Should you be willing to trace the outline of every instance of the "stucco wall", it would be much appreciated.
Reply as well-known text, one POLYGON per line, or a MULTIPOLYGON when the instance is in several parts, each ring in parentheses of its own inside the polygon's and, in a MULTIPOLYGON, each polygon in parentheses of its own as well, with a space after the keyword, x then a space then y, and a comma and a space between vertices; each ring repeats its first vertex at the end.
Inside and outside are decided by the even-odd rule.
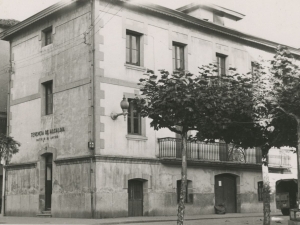
MULTIPOLYGON (((176 181, 181 179, 181 171, 180 166, 171 166, 165 165, 155 162, 136 161, 128 159, 120 159, 108 160, 100 159, 96 164, 96 173, 98 174, 96 183, 97 187, 96 198, 97 203, 96 208, 96 217, 99 218, 128 216, 128 180, 135 179, 139 179, 144 181, 143 189, 144 193, 143 202, 143 215, 153 216, 172 215, 176 215, 177 207, 176 181)), ((191 182, 188 193, 192 194, 193 203, 186 203, 186 215, 191 215, 214 214, 214 209, 215 199, 214 180, 216 175, 227 173, 236 176, 237 192, 237 210, 242 213, 253 212, 262 212, 262 202, 258 202, 257 182, 262 180, 260 171, 238 171, 235 169, 229 169, 223 168, 217 169, 204 167, 189 167, 187 179, 191 182)), ((272 197, 272 211, 274 208, 274 200, 272 197)))
POLYGON ((51 212, 54 217, 63 217, 86 218, 91 218, 91 191, 90 187, 91 181, 90 175, 91 167, 89 161, 79 161, 76 163, 58 163, 56 166, 55 177, 53 181, 52 205, 51 212))
POLYGON ((119 105, 123 95, 128 98, 134 98, 135 94, 140 94, 138 85, 139 79, 142 78, 147 68, 153 70, 159 75, 159 69, 165 69, 171 72, 173 67, 172 64, 172 43, 173 41, 185 44, 185 69, 197 75, 199 66, 216 62, 216 53, 220 53, 226 55, 226 68, 235 67, 239 73, 248 73, 251 69, 251 62, 260 58, 269 59, 272 57, 272 50, 258 45, 250 45, 228 36, 191 25, 175 19, 171 19, 154 12, 150 12, 141 8, 130 7, 126 4, 115 4, 111 2, 96 2, 95 18, 101 17, 95 27, 96 31, 96 49, 95 53, 96 63, 96 96, 101 96, 96 101, 96 122, 97 126, 96 131, 96 153, 99 154, 119 155, 147 157, 155 157, 158 153, 157 138, 162 137, 175 137, 174 133, 171 132, 166 129, 158 132, 149 127, 150 120, 146 120, 144 127, 146 139, 135 137, 134 140, 127 136, 127 122, 124 121, 122 116, 114 121, 109 117, 112 112, 122 112, 119 105), (126 65, 126 30, 134 31, 141 34, 141 58, 141 66, 134 66, 126 65))
POLYGON ((12 38, 12 55, 14 62, 11 91, 9 131, 11 136, 21 143, 20 151, 12 157, 11 166, 7 174, 7 198, 5 207, 7 215, 26 216, 35 216, 45 210, 45 153, 53 153, 53 168, 52 215, 58 217, 91 217, 90 162, 80 161, 80 157, 92 154, 88 148, 91 130, 91 83, 90 62, 91 58, 90 45, 86 44, 83 33, 89 29, 91 21, 90 6, 88 2, 76 2, 47 18, 34 23, 12 38), (45 116, 45 91, 42 83, 53 80, 53 113, 45 116), (43 35, 42 30, 52 25, 53 43, 43 47, 43 35), (79 161, 66 162, 60 160, 72 157, 79 157, 79 161), (32 165, 29 170, 26 166, 28 161, 32 165), (36 132, 42 133, 35 136, 36 132))
POLYGON ((6 215, 23 216, 35 216, 38 211, 39 195, 38 176, 38 172, 35 166, 29 166, 31 167, 26 167, 10 169, 7 170, 6 193, 6 202, 5 209, 6 215))
POLYGON ((90 95, 90 64, 89 45, 85 44, 83 33, 90 27, 90 8, 89 4, 80 2, 81 3, 75 3, 63 10, 56 13, 48 19, 44 19, 26 28, 26 31, 14 37, 12 41, 12 56, 14 60, 14 72, 12 75, 11 102, 10 113, 10 135, 20 142, 21 145, 19 153, 13 156, 11 163, 23 163, 27 161, 31 161, 38 160, 38 152, 47 145, 58 149, 57 158, 91 154, 87 147, 90 129, 89 125, 90 95), (53 114, 45 115, 44 110, 45 106, 43 82, 49 81, 53 80, 53 114), (52 25, 53 43, 43 47, 43 34, 42 30, 52 25), (49 130, 56 128, 64 128, 63 132, 47 135, 32 136, 32 133, 49 130))

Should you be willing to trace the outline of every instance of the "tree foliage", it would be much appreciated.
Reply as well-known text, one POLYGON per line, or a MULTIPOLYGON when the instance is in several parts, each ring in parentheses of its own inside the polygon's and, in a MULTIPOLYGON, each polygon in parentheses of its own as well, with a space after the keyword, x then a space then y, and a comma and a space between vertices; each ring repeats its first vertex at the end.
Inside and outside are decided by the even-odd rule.
POLYGON ((271 93, 274 106, 278 109, 291 116, 295 116, 300 117, 300 70, 298 64, 297 66, 293 56, 286 46, 278 46, 274 57, 271 63, 270 74, 271 72, 272 89, 271 93))
MULTIPOLYGON (((175 72, 171 74, 165 70, 161 70, 161 76, 154 75, 150 70, 146 78, 140 80, 142 96, 135 100, 142 116, 152 118, 151 125, 155 130, 166 128, 182 136, 183 144, 189 130, 197 130, 196 140, 207 141, 223 140, 227 143, 232 143, 245 149, 251 147, 261 147, 264 165, 263 167, 264 189, 268 190, 267 165, 267 156, 270 148, 286 146, 296 147, 298 142, 297 129, 299 134, 300 120, 300 77, 299 68, 293 62, 292 54, 285 47, 279 46, 270 67, 256 62, 254 72, 246 74, 238 74, 234 68, 229 69, 230 73, 226 76, 216 76, 217 69, 216 65, 211 64, 201 67, 198 75, 181 72, 175 72), (298 121, 299 128, 294 120, 298 121)), ((265 215, 264 224, 269 224, 270 204, 267 200, 270 193, 265 192, 264 209, 265 215)), ((183 171, 183 179, 186 179, 186 172, 183 171)), ((180 196, 184 198, 184 192, 180 196)), ((181 190, 185 190, 184 185, 181 190)))
POLYGON ((10 161, 11 158, 13 154, 16 154, 19 150, 20 143, 14 140, 12 137, 6 136, 4 134, 0 133, 0 159, 4 159, 6 161, 10 161))
MULTIPOLYGON (((137 102, 142 116, 152 118, 151 126, 156 130, 163 128, 167 128, 172 131, 180 134, 188 130, 198 130, 198 139, 202 140, 206 139, 213 140, 219 138, 219 133, 229 124, 239 121, 246 121, 252 122, 252 93, 251 89, 252 85, 250 75, 242 75, 235 73, 235 69, 231 68, 231 75, 221 77, 216 75, 216 66, 212 64, 201 67, 199 75, 181 72, 175 72, 171 74, 165 70, 161 70, 161 78, 151 72, 146 79, 141 79, 140 81, 142 96, 137 102)), ((234 125, 228 126, 233 128, 234 125)))

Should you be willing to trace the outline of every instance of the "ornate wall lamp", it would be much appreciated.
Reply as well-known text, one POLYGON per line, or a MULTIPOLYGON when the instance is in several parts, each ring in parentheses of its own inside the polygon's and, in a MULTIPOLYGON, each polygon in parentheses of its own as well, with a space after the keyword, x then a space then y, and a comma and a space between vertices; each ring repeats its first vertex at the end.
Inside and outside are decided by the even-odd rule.
POLYGON ((124 121, 126 121, 126 116, 128 113, 129 103, 125 97, 125 96, 124 94, 123 99, 120 103, 121 108, 123 112, 124 113, 116 113, 112 112, 111 114, 111 118, 114 120, 116 120, 118 116, 123 115, 124 115, 124 121))

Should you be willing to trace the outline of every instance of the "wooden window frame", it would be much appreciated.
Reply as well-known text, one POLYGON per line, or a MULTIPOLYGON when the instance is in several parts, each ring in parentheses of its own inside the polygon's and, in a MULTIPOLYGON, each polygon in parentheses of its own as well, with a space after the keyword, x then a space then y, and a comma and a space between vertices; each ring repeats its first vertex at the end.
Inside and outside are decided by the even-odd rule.
POLYGON ((133 102, 132 104, 132 99, 128 99, 129 105, 127 120, 127 133, 130 135, 142 135, 142 119, 140 113, 138 113, 137 117, 138 125, 137 123, 138 130, 139 131, 135 132, 135 125, 134 108, 135 108, 133 102))
POLYGON ((129 48, 129 60, 127 57, 127 53, 126 56, 126 64, 134 65, 136 66, 140 66, 141 64, 141 37, 142 35, 136 32, 130 31, 126 31, 126 53, 129 48), (132 40, 133 35, 136 39, 136 43, 137 53, 137 61, 138 62, 134 63, 132 57, 133 53, 132 40), (129 37, 129 46, 127 46, 127 41, 129 37))
POLYGON ((172 48, 172 53, 173 67, 173 71, 184 71, 185 69, 185 45, 180 43, 174 42, 173 41, 172 48), (178 69, 178 60, 180 61, 180 66, 178 69), (178 50, 180 51, 179 54, 180 58, 178 59, 178 50))
POLYGON ((45 115, 49 115, 53 114, 53 81, 49 81, 44 83, 43 84, 45 91, 45 115))
POLYGON ((218 71, 217 72, 218 76, 226 76, 226 60, 227 56, 222 54, 216 53, 216 62, 218 71))

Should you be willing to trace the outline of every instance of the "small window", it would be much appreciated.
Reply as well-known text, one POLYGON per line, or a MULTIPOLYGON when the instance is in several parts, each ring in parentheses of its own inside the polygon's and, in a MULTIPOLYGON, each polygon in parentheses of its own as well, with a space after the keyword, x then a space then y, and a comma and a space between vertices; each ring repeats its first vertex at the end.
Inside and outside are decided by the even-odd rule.
POLYGON ((128 99, 129 103, 128 116, 127 124, 128 122, 128 134, 141 135, 141 117, 140 113, 137 112, 134 102, 133 103, 132 99, 128 99))
POLYGON ((258 201, 261 202, 263 201, 263 181, 259 181, 258 184, 258 201))
POLYGON ((176 43, 173 42, 173 49, 172 53, 173 61, 173 69, 174 71, 178 70, 182 70, 181 71, 185 69, 184 66, 184 46, 180 44, 176 43))
POLYGON ((251 74, 253 75, 254 74, 256 70, 256 66, 254 62, 251 62, 251 74))
POLYGON ((142 35, 135 33, 131 32, 127 32, 126 35, 126 63, 135 65, 140 66, 140 36, 142 35))
POLYGON ((51 81, 49 81, 43 84, 45 91, 45 115, 49 115, 53 113, 53 82, 51 81))
POLYGON ((220 54, 216 54, 217 61, 218 75, 218 76, 222 76, 226 75, 226 58, 227 56, 220 54))
MULTIPOLYGON (((192 203, 193 201, 193 194, 191 193, 189 193, 189 187, 191 187, 192 183, 193 182, 189 180, 187 181, 186 190, 185 203, 192 203)), ((177 180, 177 203, 179 203, 180 198, 181 184, 181 180, 177 180)))
POLYGON ((258 64, 254 62, 251 62, 251 71, 252 79, 256 78, 254 76, 254 74, 258 72, 257 69, 258 71, 258 64))
POLYGON ((46 45, 52 44, 53 40, 52 39, 52 27, 50 27, 44 30, 43 31, 43 40, 44 38, 43 42, 44 42, 43 46, 48 46, 46 45))

